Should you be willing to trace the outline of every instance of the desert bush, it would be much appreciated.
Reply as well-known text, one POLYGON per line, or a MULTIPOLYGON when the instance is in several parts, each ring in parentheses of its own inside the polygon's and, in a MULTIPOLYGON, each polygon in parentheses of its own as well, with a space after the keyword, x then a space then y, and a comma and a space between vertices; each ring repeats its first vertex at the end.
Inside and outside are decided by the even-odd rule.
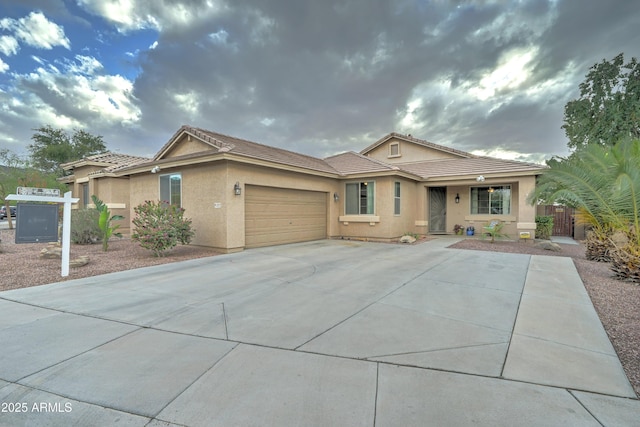
POLYGON ((549 240, 553 232, 554 218, 553 216, 535 216, 536 227, 535 236, 538 240, 539 239, 549 240))
POLYGON ((131 238, 138 241, 142 247, 152 251, 155 256, 163 256, 165 252, 173 248, 179 243, 184 245, 190 243, 192 238, 195 233, 191 226, 192 220, 184 218, 184 209, 161 202, 146 201, 146 202, 133 208, 136 215, 132 222, 135 228, 131 238))
POLYGON ((96 242, 100 239, 101 231, 98 225, 99 213, 96 209, 79 209, 71 211, 71 228, 70 233, 72 242, 78 244, 91 244, 96 242))

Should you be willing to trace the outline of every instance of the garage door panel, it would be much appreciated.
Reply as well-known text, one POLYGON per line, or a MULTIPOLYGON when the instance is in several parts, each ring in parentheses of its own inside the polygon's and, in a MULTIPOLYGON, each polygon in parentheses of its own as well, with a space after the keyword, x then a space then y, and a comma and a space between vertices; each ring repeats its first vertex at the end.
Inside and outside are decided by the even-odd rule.
POLYGON ((245 189, 245 247, 255 247, 322 239, 326 238, 327 210, 326 193, 310 191, 265 187, 247 185, 245 189))

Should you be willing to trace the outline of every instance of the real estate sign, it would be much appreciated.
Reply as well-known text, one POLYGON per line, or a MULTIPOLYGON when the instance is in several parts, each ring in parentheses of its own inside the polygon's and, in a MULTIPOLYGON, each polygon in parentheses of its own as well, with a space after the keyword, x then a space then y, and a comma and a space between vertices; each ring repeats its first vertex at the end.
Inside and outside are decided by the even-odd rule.
POLYGON ((27 187, 17 187, 16 195, 25 196, 41 196, 56 197, 60 197, 60 190, 58 189, 41 188, 27 187))
POLYGON ((58 242, 59 207, 58 203, 53 204, 29 203, 22 202, 17 204, 15 243, 35 243, 58 242))

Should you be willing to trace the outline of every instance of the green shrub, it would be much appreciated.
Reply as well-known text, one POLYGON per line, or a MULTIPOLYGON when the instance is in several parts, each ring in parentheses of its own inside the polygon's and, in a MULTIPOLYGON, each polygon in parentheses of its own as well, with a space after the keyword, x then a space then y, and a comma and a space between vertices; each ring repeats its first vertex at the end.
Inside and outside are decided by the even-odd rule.
POLYGON ((108 244, 109 238, 113 235, 118 237, 122 237, 122 234, 116 231, 121 225, 111 225, 112 221, 121 220, 125 218, 120 215, 115 215, 111 216, 109 209, 103 201, 99 199, 94 194, 91 197, 96 209, 99 213, 97 224, 101 233, 102 245, 105 252, 108 250, 108 244))
POLYGON ((173 248, 179 243, 184 245, 190 243, 192 238, 195 233, 191 226, 192 221, 183 217, 184 209, 175 206, 160 202, 147 201, 133 209, 136 215, 132 222, 135 228, 131 238, 138 241, 143 248, 150 250, 157 256, 163 256, 165 252, 173 248))
POLYGON ((549 240, 551 236, 553 231, 554 217, 552 216, 536 216, 535 219, 536 225, 535 238, 540 239, 549 240))
POLYGON ((72 242, 78 244, 91 244, 96 242, 100 239, 101 231, 98 225, 99 213, 96 209, 75 209, 71 211, 71 227, 70 234, 72 242))

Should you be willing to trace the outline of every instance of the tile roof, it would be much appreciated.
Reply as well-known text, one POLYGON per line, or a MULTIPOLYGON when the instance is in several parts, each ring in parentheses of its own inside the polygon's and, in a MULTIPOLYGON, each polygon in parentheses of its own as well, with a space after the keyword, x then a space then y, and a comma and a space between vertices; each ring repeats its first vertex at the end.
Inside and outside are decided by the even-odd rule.
POLYGON ((398 167, 382 162, 352 151, 351 151, 325 158, 324 161, 330 165, 342 175, 365 173, 380 172, 398 170, 398 167))
POLYGON ((400 139, 414 143, 423 146, 467 158, 472 158, 479 157, 471 153, 456 149, 437 144, 424 140, 416 138, 410 135, 405 135, 394 132, 392 132, 360 151, 361 154, 365 154, 387 141, 394 138, 400 139))
POLYGON ((104 172, 109 173, 114 172, 127 167, 150 161, 151 159, 144 157, 135 156, 124 154, 109 152, 94 155, 78 160, 62 164, 63 169, 67 170, 71 170, 78 167, 89 165, 100 166, 104 167, 101 171, 97 171, 92 173, 93 174, 104 172))
MULTIPOLYGON (((179 136, 183 132, 188 133, 200 139, 211 146, 212 150, 219 152, 226 152, 249 158, 264 160, 285 165, 334 174, 338 173, 335 169, 322 159, 286 150, 253 142, 206 130, 188 126, 182 126, 180 129, 164 147, 159 151, 154 160, 158 160, 159 158, 179 136)), ((210 154, 206 151, 201 154, 210 154)))
POLYGON ((158 152, 153 160, 143 158, 126 165, 110 167, 111 171, 123 169, 149 161, 167 160, 181 160, 186 161, 215 153, 227 153, 247 158, 341 176, 356 174, 391 172, 408 173, 424 179, 438 177, 500 173, 534 173, 541 170, 545 167, 535 164, 480 156, 442 146, 401 134, 391 133, 359 153, 350 151, 322 159, 198 128, 184 124, 158 152), (391 138, 401 138, 423 146, 456 154, 461 157, 454 159, 443 159, 397 164, 391 164, 362 155, 391 138), (170 159, 164 159, 164 155, 176 144, 184 133, 191 135, 211 147, 200 152, 186 154, 170 159))
POLYGON ((469 175, 527 172, 533 172, 545 169, 545 166, 536 164, 516 161, 485 157, 476 156, 473 158, 468 158, 435 160, 402 164, 398 165, 401 169, 419 176, 425 179, 437 177, 469 175))

